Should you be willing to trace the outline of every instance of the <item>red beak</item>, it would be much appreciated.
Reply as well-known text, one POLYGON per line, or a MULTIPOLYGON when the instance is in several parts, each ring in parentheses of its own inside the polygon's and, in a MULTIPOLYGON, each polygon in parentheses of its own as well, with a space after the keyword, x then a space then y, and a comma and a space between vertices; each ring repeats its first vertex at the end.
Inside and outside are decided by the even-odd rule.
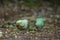
POLYGON ((17 29, 19 26, 17 23, 16 25, 17 29))

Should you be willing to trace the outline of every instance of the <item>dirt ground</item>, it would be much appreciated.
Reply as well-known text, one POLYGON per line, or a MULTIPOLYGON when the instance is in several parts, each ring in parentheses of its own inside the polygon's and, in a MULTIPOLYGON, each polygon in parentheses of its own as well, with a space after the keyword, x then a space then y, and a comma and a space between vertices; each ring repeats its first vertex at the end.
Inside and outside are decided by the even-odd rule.
POLYGON ((3 31, 3 35, 5 35, 1 38, 0 39, 1 40, 60 40, 60 36, 58 31, 60 31, 52 28, 47 27, 49 28, 44 27, 46 28, 42 28, 44 29, 40 31, 33 31, 21 30, 23 31, 17 30, 16 32, 16 30, 11 28, 9 29, 5 28, 7 29, 4 28, 0 29, 1 30, 3 31))

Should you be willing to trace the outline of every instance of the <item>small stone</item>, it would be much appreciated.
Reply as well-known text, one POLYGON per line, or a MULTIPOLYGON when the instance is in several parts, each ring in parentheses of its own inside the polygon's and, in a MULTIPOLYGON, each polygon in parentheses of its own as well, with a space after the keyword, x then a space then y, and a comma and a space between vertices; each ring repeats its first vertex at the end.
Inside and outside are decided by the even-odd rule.
POLYGON ((41 36, 40 34, 39 36, 41 36))
POLYGON ((50 15, 50 17, 53 17, 53 15, 50 15))
POLYGON ((34 33, 36 31, 31 31, 29 32, 34 33))
POLYGON ((10 26, 6 25, 7 28, 10 26))
POLYGON ((7 30, 8 32, 8 29, 7 30))
POLYGON ((57 22, 57 19, 55 19, 55 22, 57 22))
POLYGON ((28 31, 27 33, 29 33, 28 31))
POLYGON ((17 34, 19 34, 18 31, 17 34))
POLYGON ((10 27, 13 27, 13 25, 10 25, 10 27))
POLYGON ((36 36, 35 39, 38 39, 36 36))
POLYGON ((3 37, 3 32, 0 32, 0 37, 3 37))
POLYGON ((7 31, 4 33, 9 33, 7 31))
POLYGON ((17 38, 17 35, 15 35, 15 38, 17 38))
POLYGON ((17 37, 17 35, 15 34, 13 34, 16 39, 17 37))
POLYGON ((29 35, 34 35, 32 33, 29 35))
POLYGON ((5 35, 5 37, 10 37, 7 35, 5 35))

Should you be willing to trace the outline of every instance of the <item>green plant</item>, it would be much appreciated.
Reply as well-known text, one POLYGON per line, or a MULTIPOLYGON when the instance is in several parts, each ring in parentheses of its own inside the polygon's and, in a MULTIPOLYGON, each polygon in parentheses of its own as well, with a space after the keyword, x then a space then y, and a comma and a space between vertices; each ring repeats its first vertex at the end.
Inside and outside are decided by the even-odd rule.
POLYGON ((33 7, 37 5, 37 2, 36 2, 32 0, 24 0, 24 4, 29 7, 33 7))

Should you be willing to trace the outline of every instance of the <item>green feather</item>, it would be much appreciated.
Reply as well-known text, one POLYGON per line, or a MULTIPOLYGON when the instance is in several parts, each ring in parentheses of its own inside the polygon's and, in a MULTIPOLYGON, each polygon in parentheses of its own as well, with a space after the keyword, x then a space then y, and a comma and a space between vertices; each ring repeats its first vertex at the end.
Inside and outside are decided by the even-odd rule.
POLYGON ((43 28, 44 24, 45 26, 44 18, 37 18, 36 21, 35 25, 41 28, 43 28))

